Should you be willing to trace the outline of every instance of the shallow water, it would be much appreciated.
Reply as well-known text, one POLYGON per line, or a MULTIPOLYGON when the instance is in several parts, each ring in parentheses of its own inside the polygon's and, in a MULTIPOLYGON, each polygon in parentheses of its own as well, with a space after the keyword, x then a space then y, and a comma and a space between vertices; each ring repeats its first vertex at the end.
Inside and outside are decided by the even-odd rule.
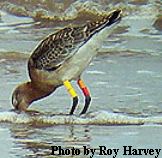
MULTIPOLYGON (((116 157, 127 158, 128 156, 122 156, 122 149, 124 145, 136 148, 161 148, 162 114, 162 50, 162 33, 159 25, 157 28, 154 24, 161 13, 161 1, 147 1, 143 4, 138 2, 138 0, 118 2, 112 1, 111 4, 108 0, 102 1, 63 1, 37 1, 24 2, 20 1, 7 1, 0 2, 1 7, 0 12, 1 17, 0 24, 0 73, 1 77, 0 92, 0 152, 2 157, 9 158, 19 158, 50 157, 51 149, 51 145, 59 145, 65 148, 69 148, 74 147, 82 150, 84 145, 91 148, 97 148, 104 145, 110 148, 119 148, 120 152, 116 157), (29 55, 40 40, 50 33, 70 23, 80 24, 85 22, 88 18, 94 19, 95 15, 103 10, 106 11, 115 8, 121 7, 124 12, 124 17, 117 30, 114 30, 114 34, 108 37, 99 51, 99 55, 90 65, 82 75, 91 92, 92 98, 92 103, 89 112, 83 116, 79 116, 79 112, 82 110, 84 102, 82 95, 73 81, 73 84, 80 97, 80 102, 75 115, 71 116, 65 115, 69 112, 71 105, 71 101, 64 87, 59 88, 56 92, 47 98, 34 103, 30 109, 39 111, 39 113, 17 113, 11 110, 12 108, 10 101, 12 92, 15 86, 20 83, 28 80, 26 63, 29 55), (44 16, 33 14, 39 9, 43 11, 44 16), (52 19, 53 15, 59 17, 63 16, 65 20, 52 19), (50 3, 54 3, 53 8, 50 3), (19 7, 19 11, 14 9, 19 7)), ((100 156, 98 152, 94 156, 94 158, 109 157, 113 157, 113 155, 105 156, 100 156)), ((87 157, 84 155, 78 156, 67 156, 70 157, 87 157)), ((143 155, 139 158, 143 158, 150 157, 143 155)), ((65 157, 63 156, 52 156, 55 157, 65 157)), ((91 157, 88 154, 87 158, 91 157)), ((158 156, 161 157, 162 153, 158 156)))

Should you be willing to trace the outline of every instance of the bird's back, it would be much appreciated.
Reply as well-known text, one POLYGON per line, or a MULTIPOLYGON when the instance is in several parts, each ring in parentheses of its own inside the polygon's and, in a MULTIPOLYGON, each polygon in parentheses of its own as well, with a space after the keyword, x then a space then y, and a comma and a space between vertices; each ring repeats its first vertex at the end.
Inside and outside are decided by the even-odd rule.
POLYGON ((107 16, 103 16, 100 20, 92 22, 86 23, 85 25, 79 26, 73 26, 71 25, 52 34, 48 36, 42 41, 41 41, 32 54, 29 61, 36 69, 48 71, 54 71, 75 54, 77 53, 79 49, 87 43, 92 37, 93 36, 98 33, 104 28, 113 24, 115 20, 119 17, 121 10, 115 10, 107 16))

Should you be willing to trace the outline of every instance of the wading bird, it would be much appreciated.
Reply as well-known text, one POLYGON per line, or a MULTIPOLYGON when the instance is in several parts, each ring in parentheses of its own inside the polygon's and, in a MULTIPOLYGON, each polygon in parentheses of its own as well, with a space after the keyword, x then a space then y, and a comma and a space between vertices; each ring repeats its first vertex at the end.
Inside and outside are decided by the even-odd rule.
POLYGON ((107 16, 103 16, 100 20, 97 20, 93 22, 89 22, 83 25, 79 26, 69 26, 62 29, 48 36, 40 42, 31 55, 28 61, 28 67, 29 75, 31 80, 18 86, 14 91, 12 97, 12 103, 15 109, 22 111, 27 111, 27 109, 32 102, 40 99, 45 97, 49 95, 56 90, 60 86, 64 85, 69 93, 73 99, 73 103, 69 114, 73 114, 76 107, 78 103, 78 95, 69 81, 76 80, 85 97, 85 105, 81 113, 82 114, 86 113, 87 110, 91 101, 90 93, 88 89, 81 78, 82 73, 92 60, 97 54, 98 50, 102 45, 102 43, 114 29, 115 25, 121 20, 121 16, 122 10, 118 9, 111 12, 107 16))

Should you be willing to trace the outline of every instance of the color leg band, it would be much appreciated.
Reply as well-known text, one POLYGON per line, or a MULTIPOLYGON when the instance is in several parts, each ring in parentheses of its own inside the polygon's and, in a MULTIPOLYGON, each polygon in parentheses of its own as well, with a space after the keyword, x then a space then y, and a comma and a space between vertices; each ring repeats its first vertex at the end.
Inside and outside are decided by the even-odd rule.
POLYGON ((79 88, 80 87, 83 92, 85 96, 90 96, 90 94, 87 87, 86 87, 84 83, 80 78, 78 81, 79 88))
POLYGON ((67 79, 64 83, 64 85, 68 91, 70 95, 74 98, 75 97, 77 97, 77 94, 71 84, 67 79))

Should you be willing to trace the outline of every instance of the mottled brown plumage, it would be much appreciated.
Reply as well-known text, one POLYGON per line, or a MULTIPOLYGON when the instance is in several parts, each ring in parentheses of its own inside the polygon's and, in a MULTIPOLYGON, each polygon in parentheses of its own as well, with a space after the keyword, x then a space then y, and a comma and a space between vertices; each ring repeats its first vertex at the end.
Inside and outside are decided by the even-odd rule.
POLYGON ((56 70, 60 65, 76 53, 81 46, 86 43, 87 40, 94 34, 106 26, 111 25, 113 21, 112 20, 119 14, 120 10, 116 10, 116 11, 112 17, 111 18, 111 14, 108 16, 103 17, 100 21, 98 21, 90 22, 82 26, 74 26, 70 25, 70 26, 58 31, 57 32, 46 37, 37 47, 34 51, 30 58, 30 60, 34 60, 33 61, 35 68, 39 69, 43 69, 48 71, 52 70, 56 70))

